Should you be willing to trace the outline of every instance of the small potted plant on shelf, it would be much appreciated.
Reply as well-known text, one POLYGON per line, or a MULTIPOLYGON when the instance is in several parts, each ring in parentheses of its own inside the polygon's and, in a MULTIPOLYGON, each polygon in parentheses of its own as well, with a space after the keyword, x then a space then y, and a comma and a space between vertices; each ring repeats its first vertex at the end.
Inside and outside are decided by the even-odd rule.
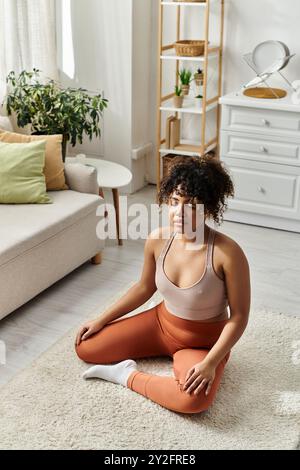
POLYGON ((203 96, 200 94, 196 96, 195 99, 195 105, 196 107, 201 109, 202 108, 203 100, 203 96))
POLYGON ((199 69, 198 67, 197 72, 194 73, 194 78, 196 85, 197 86, 201 86, 203 83, 203 72, 200 67, 199 69))
POLYGON ((9 89, 3 103, 9 116, 14 112, 16 114, 18 126, 24 128, 29 124, 31 135, 63 134, 62 151, 63 161, 65 161, 68 141, 74 147, 78 141, 82 145, 84 133, 92 140, 93 136, 101 137, 100 125, 104 110, 107 106, 108 101, 99 94, 91 96, 84 88, 63 88, 56 81, 48 79, 41 81, 40 76, 40 70, 34 68, 32 71, 23 71, 17 76, 14 71, 10 72, 6 79, 9 89))
POLYGON ((174 104, 175 108, 181 108, 183 104, 183 100, 184 98, 182 88, 176 85, 175 88, 174 104))
POLYGON ((192 80, 192 73, 190 70, 183 68, 178 73, 180 79, 181 85, 182 90, 184 95, 188 95, 189 93, 190 88, 190 84, 192 80))

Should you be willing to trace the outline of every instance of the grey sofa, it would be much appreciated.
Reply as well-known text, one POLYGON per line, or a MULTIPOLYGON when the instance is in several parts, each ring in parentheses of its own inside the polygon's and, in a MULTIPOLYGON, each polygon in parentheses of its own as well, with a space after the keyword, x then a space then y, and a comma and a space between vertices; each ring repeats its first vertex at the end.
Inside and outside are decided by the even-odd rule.
POLYGON ((4 317, 85 262, 90 259, 97 265, 101 262, 101 253, 105 244, 104 239, 97 238, 96 227, 101 218, 96 212, 99 205, 104 204, 104 200, 99 194, 95 169, 77 163, 65 165, 66 179, 70 189, 63 191, 50 191, 49 195, 53 200, 53 204, 22 204, 12 205, 0 204, 0 320, 4 317))

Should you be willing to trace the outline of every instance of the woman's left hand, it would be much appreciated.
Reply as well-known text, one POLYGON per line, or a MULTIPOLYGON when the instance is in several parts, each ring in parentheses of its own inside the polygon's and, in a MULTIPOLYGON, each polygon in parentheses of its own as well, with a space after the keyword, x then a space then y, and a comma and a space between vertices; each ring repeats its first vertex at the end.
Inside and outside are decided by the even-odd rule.
POLYGON ((203 361, 196 364, 187 372, 184 385, 182 389, 188 393, 192 393, 199 394, 202 389, 207 386, 205 394, 208 395, 211 389, 215 376, 215 367, 206 363, 203 361))

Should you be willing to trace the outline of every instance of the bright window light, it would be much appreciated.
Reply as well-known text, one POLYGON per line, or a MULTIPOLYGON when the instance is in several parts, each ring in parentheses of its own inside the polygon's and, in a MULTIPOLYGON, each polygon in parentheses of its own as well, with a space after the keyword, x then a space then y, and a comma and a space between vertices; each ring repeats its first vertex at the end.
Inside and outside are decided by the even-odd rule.
POLYGON ((72 79, 74 78, 75 74, 74 49, 72 32, 71 9, 71 0, 61 0, 62 10, 62 64, 63 72, 72 79))

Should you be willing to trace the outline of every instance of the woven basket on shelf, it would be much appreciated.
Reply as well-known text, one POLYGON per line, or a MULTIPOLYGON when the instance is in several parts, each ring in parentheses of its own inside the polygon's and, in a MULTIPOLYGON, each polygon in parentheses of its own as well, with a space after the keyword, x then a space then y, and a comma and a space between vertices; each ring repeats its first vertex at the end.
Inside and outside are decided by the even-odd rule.
POLYGON ((203 40, 180 40, 182 41, 177 41, 174 45, 176 51, 176 55, 179 56, 200 56, 204 54, 205 48, 205 41, 203 40))

